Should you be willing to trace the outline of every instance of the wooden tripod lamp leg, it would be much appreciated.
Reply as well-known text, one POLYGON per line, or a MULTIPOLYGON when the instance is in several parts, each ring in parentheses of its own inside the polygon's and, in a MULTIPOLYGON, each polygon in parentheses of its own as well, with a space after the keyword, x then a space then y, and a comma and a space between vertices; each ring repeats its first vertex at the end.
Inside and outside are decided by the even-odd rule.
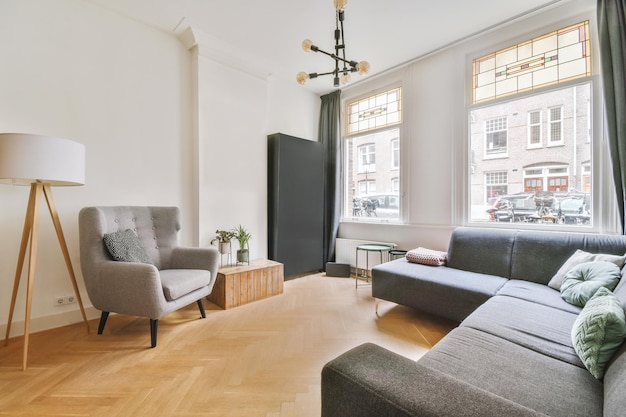
POLYGON ((37 254, 39 229, 40 203, 44 194, 47 203, 70 277, 84 321, 87 326, 87 332, 90 332, 89 326, 72 265, 56 207, 53 200, 50 184, 37 182, 32 183, 24 225, 12 295, 5 338, 5 347, 8 343, 17 295, 26 255, 27 248, 29 249, 28 258, 28 273, 26 293, 26 301, 24 331, 23 366, 23 370, 26 370, 27 364, 32 303, 35 269, 37 254))
POLYGON ((30 242, 28 268, 28 278, 27 283, 25 315, 24 332, 23 363, 23 370, 26 370, 28 353, 30 326, 30 322, 32 303, 32 299, 34 279, 38 245, 39 223, 39 218, 40 204, 37 204, 41 201, 43 188, 37 183, 35 194, 35 201, 33 207, 32 214, 33 216, 30 237, 30 242))
POLYGON ((28 353, 30 322, 30 318, 32 303, 32 291, 34 279, 37 250, 37 245, 39 229, 39 202, 41 199, 43 188, 42 183, 32 183, 27 212, 24 225, 22 240, 16 272, 5 341, 5 346, 8 341, 18 288, 25 258, 26 248, 30 239, 28 267, 28 276, 26 294, 26 302, 24 332, 23 363, 23 370, 26 370, 28 353))
POLYGON ((34 182, 31 186, 29 199, 25 218, 23 231, 16 271, 8 319, 5 340, 5 347, 8 343, 14 310, 20 281, 31 231, 33 223, 34 213, 34 208, 36 204, 37 185, 34 182))
POLYGON ((61 248, 74 291, 82 314, 83 320, 87 327, 87 333, 90 333, 90 329, 77 283, 76 277, 72 265, 69 253, 56 207, 52 196, 52 192, 49 184, 45 183, 43 187, 44 194, 46 198, 47 203, 61 248))

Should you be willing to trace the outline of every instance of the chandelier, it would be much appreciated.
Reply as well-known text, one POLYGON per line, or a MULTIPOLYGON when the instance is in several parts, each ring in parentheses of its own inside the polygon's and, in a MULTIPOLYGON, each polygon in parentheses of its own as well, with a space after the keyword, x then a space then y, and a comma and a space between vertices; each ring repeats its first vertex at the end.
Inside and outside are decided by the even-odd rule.
POLYGON ((350 73, 355 72, 361 75, 366 74, 370 68, 370 64, 366 61, 362 61, 358 62, 346 59, 343 22, 344 22, 344 8, 349 0, 333 0, 336 11, 336 28, 334 32, 335 46, 335 53, 327 52, 314 45, 311 40, 305 39, 302 43, 302 48, 307 52, 319 52, 332 58, 335 62, 335 67, 333 71, 322 73, 313 73, 299 72, 296 77, 297 82, 302 85, 306 83, 308 79, 311 79, 326 75, 334 75, 334 87, 339 87, 340 83, 345 84, 349 82, 351 78, 350 73))

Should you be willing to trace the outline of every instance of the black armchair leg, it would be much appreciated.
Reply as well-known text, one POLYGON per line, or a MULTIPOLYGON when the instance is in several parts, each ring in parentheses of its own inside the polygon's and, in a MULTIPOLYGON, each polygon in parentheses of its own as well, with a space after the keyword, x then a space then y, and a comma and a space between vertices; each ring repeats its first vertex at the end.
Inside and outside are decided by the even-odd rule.
POLYGON ((102 334, 107 320, 110 312, 102 311, 98 329, 98 334, 100 335, 102 334))
POLYGON ((200 311, 201 315, 202 318, 206 318, 206 315, 202 299, 198 299, 200 300, 197 300, 197 304, 200 311))
POLYGON ((150 319, 151 339, 151 346, 152 348, 156 347, 157 341, 157 339, 158 319, 150 319))

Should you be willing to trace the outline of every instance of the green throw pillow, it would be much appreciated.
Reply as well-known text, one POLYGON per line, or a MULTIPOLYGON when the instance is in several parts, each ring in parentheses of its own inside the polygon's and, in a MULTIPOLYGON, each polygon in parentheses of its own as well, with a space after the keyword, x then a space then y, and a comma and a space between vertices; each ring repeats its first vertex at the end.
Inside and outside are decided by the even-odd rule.
POLYGON ((103 239, 106 246, 113 259, 117 261, 130 262, 135 262, 153 264, 153 262, 144 249, 137 235, 130 229, 125 229, 127 230, 105 234, 103 239))
POLYGON ((623 342, 626 335, 626 323, 624 310, 618 298, 608 289, 601 287, 587 303, 575 321, 571 334, 573 346, 576 352, 585 366, 595 378, 602 379, 607 364, 623 342))
POLYGON ((586 262, 578 265, 573 268, 565 275, 561 289, 561 297, 569 303, 580 307, 584 307, 585 303, 591 298, 600 287, 605 287, 612 291, 617 285, 621 277, 621 271, 618 266, 610 262, 601 261, 599 262, 586 262))
POLYGON ((594 254, 578 249, 559 269, 555 275, 551 279, 548 284, 548 286, 559 291, 560 291, 565 275, 573 268, 578 265, 585 262, 600 261, 605 261, 613 263, 622 268, 626 260, 626 255, 615 255, 599 253, 594 254))

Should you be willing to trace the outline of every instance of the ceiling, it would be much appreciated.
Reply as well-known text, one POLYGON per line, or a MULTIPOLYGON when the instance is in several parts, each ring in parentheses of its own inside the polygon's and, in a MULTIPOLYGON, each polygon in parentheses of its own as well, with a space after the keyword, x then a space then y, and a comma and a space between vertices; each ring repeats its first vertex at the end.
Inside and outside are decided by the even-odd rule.
MULTIPOLYGON (((307 38, 323 50, 334 51, 335 11, 332 0, 220 0, 87 0, 92 3, 178 36, 190 27, 220 41, 233 53, 249 58, 274 77, 296 83, 295 76, 299 71, 314 72, 328 72, 334 69, 334 61, 325 55, 304 52, 301 47, 301 41, 307 38)), ((565 3, 571 0, 535 0, 513 1, 491 0, 449 0, 445 1, 419 0, 350 0, 345 8, 344 27, 347 59, 357 61, 366 60, 372 65, 368 76, 351 75, 353 83, 404 63, 464 38, 546 7, 565 3)), ((331 75, 311 80, 303 87, 320 94, 334 90, 331 75)))

